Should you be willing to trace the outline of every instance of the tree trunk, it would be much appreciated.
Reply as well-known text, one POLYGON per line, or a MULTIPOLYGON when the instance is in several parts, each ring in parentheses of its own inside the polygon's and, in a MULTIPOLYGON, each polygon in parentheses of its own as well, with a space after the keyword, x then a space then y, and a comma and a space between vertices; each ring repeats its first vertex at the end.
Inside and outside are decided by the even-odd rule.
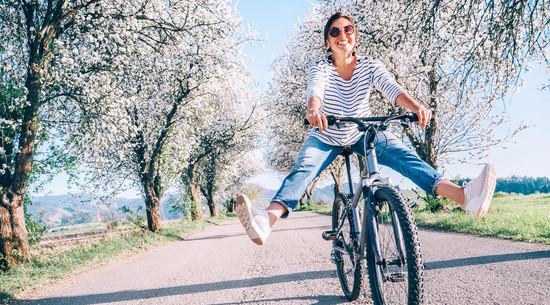
POLYGON ((5 269, 24 261, 31 261, 31 256, 29 250, 28 234, 26 228, 24 213, 24 198, 28 185, 32 168, 35 147, 35 141, 38 129, 39 109, 39 104, 41 87, 40 78, 40 60, 32 56, 29 60, 28 74, 25 86, 28 90, 27 97, 28 104, 25 108, 21 128, 18 150, 14 160, 13 169, 13 176, 2 179, 2 184, 0 188, 1 201, 0 202, 0 257, 4 257, 0 263, 0 268, 5 269))
POLYGON ((438 77, 433 70, 428 73, 429 77, 431 98, 430 99, 430 107, 432 111, 432 118, 429 125, 427 126, 425 136, 425 153, 424 160, 431 166, 436 169, 438 168, 438 156, 436 152, 435 141, 438 128, 438 120, 437 116, 438 108, 438 102, 435 97, 438 89, 438 77))
MULTIPOLYGON (((436 147, 435 142, 438 129, 438 114, 439 104, 436 98, 437 94, 439 79, 436 72, 432 70, 428 73, 430 94, 429 105, 428 105, 432 112, 432 116, 431 120, 425 129, 425 135, 423 139, 416 137, 413 133, 407 132, 406 134, 413 145, 419 157, 435 169, 437 169, 439 158, 436 147)), ((423 59, 423 64, 426 64, 423 59)))
POLYGON ((213 192, 209 192, 208 196, 207 197, 207 201, 211 217, 215 217, 218 216, 218 211, 214 196, 213 192))
POLYGON ((146 206, 146 211, 148 230, 155 232, 161 229, 160 214, 160 201, 159 197, 152 194, 148 191, 146 194, 145 204, 146 206))
POLYGON ((318 175, 307 188, 305 193, 301 200, 301 204, 308 204, 313 201, 313 192, 316 186, 316 185, 320 179, 320 178, 318 175), (308 199, 307 200, 307 201, 304 200, 308 199))
POLYGON ((158 176, 153 176, 151 173, 146 175, 142 176, 142 182, 144 187, 145 199, 146 213, 148 229, 153 232, 155 232, 161 229, 160 206, 160 200, 162 196, 162 189, 160 179, 158 176))
POLYGON ((30 261, 31 259, 29 248, 27 229, 25 225, 24 206, 24 195, 20 195, 10 196, 2 193, 2 198, 0 204, 0 270, 6 270, 24 261, 30 261))
POLYGON ((208 206, 209 211, 210 209, 210 217, 214 217, 218 216, 218 208, 216 205, 216 198, 215 200, 216 192, 214 188, 213 181, 214 180, 210 181, 209 181, 207 186, 205 187, 207 188, 201 188, 202 193, 206 199, 206 203, 208 206))
POLYGON ((200 187, 198 183, 198 179, 194 169, 196 165, 190 164, 187 170, 188 171, 187 178, 188 194, 191 200, 190 206, 191 220, 197 220, 202 219, 201 200, 201 194, 200 187))
POLYGON ((329 170, 334 182, 334 199, 341 191, 342 193, 342 178, 345 172, 345 159, 339 157, 330 165, 329 170))

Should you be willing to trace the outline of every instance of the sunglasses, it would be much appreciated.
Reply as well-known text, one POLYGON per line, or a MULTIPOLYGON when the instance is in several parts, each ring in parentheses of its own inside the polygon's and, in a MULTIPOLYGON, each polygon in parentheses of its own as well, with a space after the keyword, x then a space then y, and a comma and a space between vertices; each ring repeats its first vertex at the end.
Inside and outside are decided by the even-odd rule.
MULTIPOLYGON (((340 29, 336 27, 332 27, 329 31, 329 35, 334 38, 338 37, 339 36, 341 31, 340 29)), ((344 27, 343 30, 345 34, 350 35, 354 33, 354 28, 352 25, 348 25, 344 27)))

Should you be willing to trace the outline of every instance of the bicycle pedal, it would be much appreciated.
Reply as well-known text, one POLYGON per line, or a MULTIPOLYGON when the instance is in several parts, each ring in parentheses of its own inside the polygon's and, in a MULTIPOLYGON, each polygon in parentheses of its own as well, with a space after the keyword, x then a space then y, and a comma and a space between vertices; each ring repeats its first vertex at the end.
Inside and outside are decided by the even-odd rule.
POLYGON ((410 209, 414 209, 418 208, 419 205, 417 201, 410 201, 409 199, 408 204, 410 209))
POLYGON ((405 275, 402 273, 394 273, 389 276, 389 280, 394 283, 399 282, 404 282, 405 280, 405 275))
POLYGON ((324 231, 322 234, 322 238, 327 241, 334 240, 336 239, 336 232, 332 231, 324 231))

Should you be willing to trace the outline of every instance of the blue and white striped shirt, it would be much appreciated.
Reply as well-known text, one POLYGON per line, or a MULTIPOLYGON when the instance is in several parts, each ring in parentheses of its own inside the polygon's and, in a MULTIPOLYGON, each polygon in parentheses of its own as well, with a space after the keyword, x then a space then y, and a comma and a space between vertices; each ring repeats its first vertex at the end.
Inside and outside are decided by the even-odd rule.
MULTIPOLYGON (((357 57, 356 67, 350 80, 346 81, 340 76, 328 58, 317 61, 309 70, 307 85, 307 101, 313 96, 320 97, 323 102, 320 112, 326 115, 331 115, 357 117, 363 117, 372 116, 369 101, 372 84, 394 105, 397 98, 404 90, 396 81, 394 77, 388 72, 383 63, 376 59, 369 57, 357 57)), ((355 124, 345 124, 339 128, 332 126, 322 132, 314 128, 308 133, 329 145, 341 146, 352 145, 357 142, 361 135, 355 124)))

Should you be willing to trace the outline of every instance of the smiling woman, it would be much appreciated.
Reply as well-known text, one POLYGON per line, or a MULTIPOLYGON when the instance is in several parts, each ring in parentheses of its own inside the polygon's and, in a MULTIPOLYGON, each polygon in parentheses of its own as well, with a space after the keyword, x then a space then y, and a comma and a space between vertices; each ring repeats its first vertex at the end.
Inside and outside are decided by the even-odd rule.
MULTIPOLYGON (((271 232, 271 228, 278 219, 288 217, 296 207, 307 188, 319 174, 334 161, 345 147, 364 157, 374 149, 373 145, 367 147, 367 137, 362 137, 364 130, 358 129, 352 124, 328 125, 327 116, 364 117, 372 116, 372 105, 370 101, 371 88, 376 87, 394 107, 401 106, 415 113, 418 118, 418 125, 424 129, 431 118, 431 113, 421 104, 411 98, 380 61, 374 58, 356 55, 357 34, 352 19, 339 11, 328 18, 324 28, 324 40, 331 54, 313 64, 309 70, 307 81, 307 105, 306 118, 312 127, 296 159, 296 163, 273 198, 267 209, 257 207, 243 194, 237 198, 236 211, 243 226, 252 241, 259 245, 263 245, 271 232)), ((406 146, 389 131, 384 129, 376 133, 377 138, 387 140, 379 142, 375 145, 386 145, 380 148, 379 163, 390 167, 411 180, 428 194, 434 197, 442 196, 456 202, 473 215, 482 218, 488 210, 495 185, 495 172, 493 166, 489 164, 483 167, 481 175, 466 187, 461 187, 451 182, 406 146)))

